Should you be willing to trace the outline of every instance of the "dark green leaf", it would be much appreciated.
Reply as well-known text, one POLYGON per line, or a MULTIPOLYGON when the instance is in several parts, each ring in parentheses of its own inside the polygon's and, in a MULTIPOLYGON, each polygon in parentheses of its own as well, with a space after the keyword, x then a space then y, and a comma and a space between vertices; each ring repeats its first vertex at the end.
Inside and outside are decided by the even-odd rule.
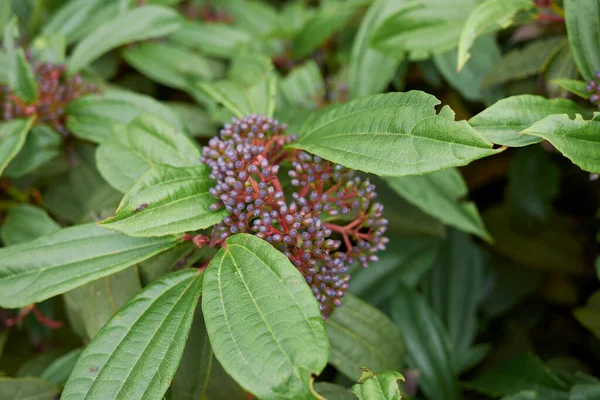
POLYGON ((335 310, 329 318, 326 324, 330 339, 331 347, 330 363, 352 380, 357 380, 361 374, 360 367, 367 365, 377 371, 392 370, 402 370, 404 362, 405 348, 401 333, 397 326, 382 312, 363 301, 351 295, 344 297, 343 306, 335 310))
POLYGON ((597 135, 600 128, 600 114, 596 114, 593 120, 584 120, 580 115, 576 115, 574 120, 568 117, 570 116, 564 115, 551 115, 536 123, 531 126, 523 132, 531 135, 538 136, 548 141, 565 156, 585 171, 596 173, 600 173, 600 137, 597 135))
POLYGON ((132 238, 104 229, 92 223, 63 229, 56 232, 26 243, 0 249, 0 306, 7 308, 16 308, 44 300, 99 278, 112 274, 170 248, 178 242, 177 237, 149 238, 132 238))
POLYGON ((580 73, 587 80, 594 79, 595 73, 600 70, 600 22, 598 16, 600 13, 600 6, 598 2, 593 0, 564 0, 564 7, 566 24, 569 41, 572 53, 580 73))
POLYGON ((130 190, 137 180, 155 165, 162 164, 178 167, 186 167, 200 164, 200 152, 195 144, 185 135, 179 132, 164 121, 150 114, 146 114, 135 118, 125 126, 115 126, 112 138, 99 146, 96 156, 99 170, 103 177, 114 187, 124 193, 130 190))
POLYGON ((207 60, 203 57, 187 48, 170 43, 160 43, 148 42, 133 47, 127 48, 122 51, 123 58, 132 66, 144 75, 157 82, 170 87, 185 90, 192 85, 195 80, 208 80, 213 78, 213 74, 207 60))
POLYGON ((499 101, 486 109, 469 120, 469 124, 478 131, 488 140, 494 143, 510 146, 520 147, 539 142, 540 138, 522 134, 532 124, 552 114, 567 114, 572 117, 577 113, 587 116, 591 113, 568 99, 547 99, 539 96, 527 95, 521 95, 506 98, 499 101))
POLYGON ((449 338, 438 316, 427 304, 423 297, 408 287, 400 285, 396 296, 393 301, 392 318, 398 325, 403 334, 410 357, 411 366, 420 370, 419 386, 426 396, 431 399, 455 400, 461 398, 457 379, 453 372, 452 357, 449 338))
POLYGON ((63 137, 57 132, 48 126, 42 125, 37 125, 32 128, 21 150, 8 166, 5 172, 7 176, 18 178, 30 173, 61 154, 63 149, 63 137))
POLYGON ((67 315, 74 330, 85 342, 90 342, 108 320, 115 314, 122 305, 140 291, 141 285, 136 267, 131 267, 111 275, 98 279, 65 293, 63 298, 67 315))
POLYGON ((558 80, 573 80, 578 78, 579 76, 571 51, 570 47, 568 42, 564 42, 560 47, 554 56, 550 60, 548 64, 545 68, 544 76, 548 84, 547 89, 549 97, 564 97, 568 96, 568 91, 563 89, 553 81, 558 80))
POLYGON ((68 379, 78 358, 83 350, 84 349, 76 349, 58 358, 44 370, 40 377, 42 379, 60 386, 64 386, 68 379))
POLYGON ((390 57, 371 47, 372 40, 377 30, 386 18, 398 9, 403 3, 395 0, 377 0, 370 8, 360 24, 359 30, 353 44, 349 67, 349 76, 350 98, 354 100, 381 92, 391 81, 400 62, 394 58, 390 57))
POLYGON ((75 0, 67 3, 51 16, 42 29, 42 34, 47 35, 60 34, 64 35, 67 44, 71 44, 80 36, 79 34, 84 26, 90 22, 89 20, 95 12, 97 12, 103 2, 102 0, 75 0))
POLYGON ((182 400, 195 400, 204 399, 211 373, 213 357, 213 354, 204 322, 204 318, 200 306, 195 311, 193 322, 180 365, 173 380, 171 392, 173 399, 182 400))
POLYGON ((247 32, 236 27, 223 24, 202 23, 194 21, 184 23, 181 28, 171 35, 171 40, 186 46, 196 48, 206 55, 227 58, 232 58, 239 55, 239 52, 251 42, 252 36, 247 32))
POLYGON ((202 305, 206 323, 213 350, 223 366, 242 387, 262 398, 290 398, 301 399, 310 398, 309 382, 312 374, 319 374, 326 365, 329 354, 329 345, 326 330, 315 297, 301 274, 289 261, 285 255, 263 240, 247 234, 238 234, 227 239, 226 244, 212 260, 205 273, 202 305))
POLYGON ((177 30, 180 26, 180 18, 175 11, 166 7, 147 5, 124 12, 109 22, 104 24, 92 32, 75 47, 67 64, 70 73, 77 72, 113 48, 129 43, 167 35, 177 30))
POLYGON ((570 391, 569 400, 592 400, 600 398, 600 384, 577 384, 572 387, 570 391))
POLYGON ((289 146, 296 148, 300 148, 347 167, 384 176, 401 176, 419 174, 436 171, 450 167, 464 165, 475 159, 481 158, 498 152, 464 121, 455 122, 453 113, 447 106, 436 116, 434 108, 439 102, 435 97, 418 91, 402 93, 390 93, 353 101, 342 106, 333 108, 317 117, 312 123, 305 124, 298 140, 289 146))
POLYGON ((362 374, 358 381, 358 383, 352 386, 351 391, 361 400, 373 400, 377 399, 396 400, 401 400, 401 396, 397 381, 405 379, 400 373, 393 371, 386 371, 375 374, 367 368, 362 367, 362 374))
POLYGON ((22 243, 35 239, 39 237, 56 231, 60 229, 60 225, 50 218, 44 210, 35 206, 26 204, 22 204, 10 208, 6 217, 3 222, 1 233, 2 240, 6 246, 22 243))
POLYGON ((523 391, 516 394, 504 397, 500 400, 539 400, 535 391, 523 391))
POLYGON ((61 398, 67 400, 119 398, 134 399, 162 399, 171 382, 183 353, 185 341, 191 327, 193 315, 202 289, 202 275, 196 270, 185 270, 164 277, 146 288, 122 307, 97 335, 80 357, 66 385, 61 398))
POLYGON ((571 79, 556 79, 551 81, 551 82, 568 91, 582 98, 587 99, 590 97, 590 93, 586 89, 587 83, 583 81, 571 79))
POLYGON ((538 358, 532 355, 525 355, 514 358, 508 360, 499 366, 486 371, 469 384, 473 389, 481 393, 496 397, 512 395, 522 391, 535 391, 540 399, 549 400, 567 400, 569 396, 567 391, 569 386, 557 376, 538 358))
POLYGON ((328 400, 355 400, 358 398, 354 395, 347 389, 342 386, 326 382, 316 382, 313 386, 315 392, 316 392, 323 397, 328 400))
POLYGON ((281 90, 284 97, 291 107, 301 107, 311 109, 315 109, 322 105, 323 100, 325 96, 325 85, 319 69, 316 63, 311 60, 299 67, 294 68, 285 78, 281 80, 281 90))
POLYGON ((577 320, 598 338, 600 338, 600 291, 597 291, 589 297, 585 306, 575 309, 573 313, 577 320))
POLYGON ((4 29, 4 35, 3 42, 8 58, 8 85, 15 95, 21 99, 26 103, 30 103, 37 98, 38 90, 37 82, 33 73, 32 67, 26 58, 23 49, 19 48, 15 48, 15 37, 18 36, 17 20, 15 16, 11 21, 4 29))
POLYGON ((457 69, 461 70, 471 56, 469 52, 477 36, 505 28, 510 25, 515 14, 519 11, 528 9, 534 7, 534 3, 529 0, 487 0, 478 5, 469 15, 462 29, 458 45, 458 56, 457 69))
POLYGON ((4 171, 8 164, 15 158, 26 142, 27 135, 33 125, 34 119, 33 117, 26 120, 24 119, 19 119, 3 123, 0 128, 0 175, 4 171))
POLYGON ((209 194, 209 189, 214 186, 214 182, 209 178, 210 169, 204 165, 184 168, 177 168, 164 165, 156 165, 150 171, 140 178, 122 200, 114 216, 102 222, 103 226, 126 234, 130 236, 160 236, 198 230, 207 228, 221 221, 228 213, 223 209, 217 212, 210 211, 210 206, 217 201, 209 194))
POLYGON ((218 130, 217 125, 208 112, 193 104, 181 102, 168 102, 167 104, 172 111, 179 116, 185 127, 185 131, 189 132, 193 137, 211 137, 215 135, 218 130))
POLYGON ((389 178, 385 180, 394 190, 408 201, 427 213, 439 219, 446 224, 456 227, 469 233, 473 233, 490 242, 491 239, 482 221, 476 206, 473 202, 466 200, 468 193, 468 189, 459 171, 453 168, 420 176, 410 176, 399 178, 389 178))
POLYGON ((122 90, 109 90, 101 94, 89 95, 69 103, 67 110, 67 128, 81 139, 99 143, 110 139, 113 125, 120 123, 124 124, 128 123, 137 116, 148 113, 160 118, 167 122, 179 132, 185 132, 185 126, 177 115, 168 107, 148 96, 122 90))
POLYGON ((13 399, 28 400, 54 400, 60 393, 60 387, 52 383, 36 378, 10 378, 0 377, 0 399, 13 400, 13 399))

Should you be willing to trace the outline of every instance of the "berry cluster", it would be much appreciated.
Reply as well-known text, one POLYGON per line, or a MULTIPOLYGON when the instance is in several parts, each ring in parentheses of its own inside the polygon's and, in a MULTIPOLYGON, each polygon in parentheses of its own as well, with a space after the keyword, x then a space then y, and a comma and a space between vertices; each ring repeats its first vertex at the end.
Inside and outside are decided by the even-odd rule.
POLYGON ((1 86, 0 91, 2 102, 4 121, 22 117, 29 117, 35 115, 38 123, 45 123, 50 125, 57 131, 65 135, 68 133, 64 124, 65 120, 65 109, 69 102, 86 94, 99 91, 95 85, 85 84, 80 75, 66 76, 66 65, 43 63, 34 63, 34 73, 38 87, 38 98, 30 103, 26 103, 11 91, 8 86, 1 86))
POLYGON ((592 104, 596 106, 600 109, 600 71, 595 73, 595 79, 590 80, 585 88, 587 92, 591 94, 589 99, 592 104))
POLYGON ((340 305, 350 279, 349 266, 358 261, 364 268, 377 259, 376 252, 384 249, 388 240, 384 235, 388 223, 383 217, 383 206, 375 201, 375 186, 357 176, 353 171, 302 151, 288 151, 284 146, 296 139, 293 135, 284 136, 286 126, 273 119, 253 115, 240 119, 234 118, 203 150, 203 161, 212 168, 211 177, 218 182, 210 193, 220 201, 212 205, 213 211, 223 207, 230 213, 214 230, 209 243, 215 247, 232 234, 247 232, 264 239, 286 255, 302 273, 319 301, 324 318, 336 307, 340 305), (291 195, 287 196, 280 181, 280 166, 287 166, 291 195))
POLYGON ((233 17, 224 10, 216 7, 209 2, 209 3, 199 7, 195 5, 190 1, 185 1, 180 8, 187 19, 194 20, 199 19, 205 22, 212 23, 232 24, 234 22, 233 17))

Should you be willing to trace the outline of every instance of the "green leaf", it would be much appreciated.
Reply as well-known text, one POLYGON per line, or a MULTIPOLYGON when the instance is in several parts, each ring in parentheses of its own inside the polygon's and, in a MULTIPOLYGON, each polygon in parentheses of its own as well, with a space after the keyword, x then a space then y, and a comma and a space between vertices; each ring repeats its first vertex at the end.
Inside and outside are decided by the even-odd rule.
POLYGON ((22 48, 15 48, 15 37, 18 36, 17 18, 15 17, 4 27, 4 34, 3 43, 8 59, 8 86, 16 95, 26 103, 30 103, 36 99, 38 94, 38 86, 31 66, 27 60, 24 52, 22 48))
POLYGON ((206 390, 206 398, 211 399, 247 400, 248 396, 247 392, 239 386, 237 382, 225 371, 217 359, 213 356, 208 386, 206 390))
POLYGON ((291 107, 301 107, 311 109, 315 109, 322 105, 325 95, 325 84, 320 71, 317 65, 314 61, 310 60, 302 65, 293 69, 286 77, 281 80, 280 85, 282 94, 291 107))
POLYGON ((185 168, 177 168, 164 165, 156 165, 150 171, 140 178, 122 200, 114 216, 102 222, 104 227, 124 233, 130 236, 160 236, 198 230, 207 228, 221 221, 228 213, 223 209, 216 212, 210 210, 210 206, 217 201, 209 194, 209 189, 214 186, 214 181, 208 178, 211 169, 204 165, 185 168))
POLYGON ((56 64, 60 64, 64 63, 66 48, 65 37, 61 34, 54 34, 56 35, 43 36, 39 36, 35 38, 30 48, 34 59, 39 62, 48 62, 56 64))
POLYGON ((57 132, 48 126, 42 125, 35 125, 32 128, 21 150, 13 160, 8 164, 5 174, 10 177, 19 178, 34 171, 56 157, 62 154, 63 148, 63 137, 57 132))
POLYGON ((456 49, 443 54, 436 54, 433 59, 437 68, 452 87, 461 93, 467 100, 474 101, 482 100, 484 96, 482 89, 482 84, 485 76, 497 64, 500 57, 500 49, 495 40, 491 36, 486 36, 477 39, 472 49, 473 57, 460 72, 456 72, 457 53, 456 49))
POLYGON ((475 0, 462 0, 450 2, 442 0, 408 0, 402 2, 396 13, 387 18, 377 32, 373 42, 374 46, 389 55, 399 58, 408 53, 413 60, 423 60, 434 54, 446 53, 456 47, 462 27, 467 17, 476 5, 475 0))
POLYGON ((457 379, 453 372, 451 346, 448 336, 438 316, 427 304, 423 297, 408 287, 400 284, 397 294, 392 303, 392 319, 396 322, 403 334, 410 357, 410 363, 412 367, 420 370, 419 386, 427 398, 435 399, 455 400, 461 398, 457 379))
POLYGON ((491 239, 482 221, 476 206, 473 202, 466 200, 468 196, 468 189, 458 169, 451 168, 446 170, 419 176, 410 176, 399 178, 389 178, 385 180, 394 190, 408 201, 421 209, 425 212, 439 219, 446 224, 456 227, 466 232, 475 234, 490 242, 491 239))
POLYGON ((544 76, 547 82, 547 91, 549 97, 565 97, 568 95, 568 91, 563 89, 554 82, 556 80, 561 80, 565 79, 569 80, 573 80, 579 77, 579 75, 569 46, 568 41, 560 46, 556 53, 549 61, 548 65, 545 67, 544 76))
POLYGON ((241 118, 252 113, 255 113, 272 117, 275 107, 277 83, 277 79, 274 73, 270 72, 263 77, 259 82, 250 87, 243 87, 242 85, 229 81, 224 80, 210 83, 199 83, 198 85, 201 90, 214 101, 221 104, 227 109, 233 113, 236 117, 241 118))
POLYGON ((587 116, 591 113, 568 99, 547 99, 540 96, 526 95, 519 95, 506 98, 499 101, 486 109, 469 120, 469 124, 479 132, 489 141, 502 145, 519 147, 539 142, 540 138, 522 134, 529 127, 536 122, 552 114, 567 114, 572 117, 577 113, 587 116))
POLYGON ((600 114, 595 114, 594 119, 588 121, 583 119, 580 115, 576 115, 575 119, 571 119, 566 115, 551 115, 536 123, 531 126, 523 132, 531 135, 538 136, 548 141, 565 156, 581 168, 586 171, 594 173, 600 173, 600 139, 598 136, 598 129, 600 129, 600 114))
POLYGON ((540 399, 549 400, 567 400, 569 396, 567 391, 569 386, 557 376, 538 358, 532 355, 523 355, 506 361, 499 366, 485 371, 473 381, 469 383, 470 387, 480 393, 495 397, 512 395, 522 391, 535 391, 540 399))
POLYGON ((3 399, 49 400, 54 400, 60 393, 60 387, 52 383, 36 378, 29 377, 25 378, 12 378, 0 377, 0 398, 3 399))
POLYGON ((585 80, 590 80, 594 79, 595 73, 600 70, 600 22, 598 16, 600 13, 600 6, 597 1, 591 0, 564 0, 565 19, 570 47, 579 71, 585 80))
POLYGON ((318 393, 321 396, 328 400, 356 400, 357 397, 354 395, 347 389, 342 386, 327 382, 316 382, 313 387, 314 391, 318 393))
POLYGON ((587 83, 583 81, 572 79, 556 79, 551 81, 551 83, 555 84, 564 89, 584 99, 589 99, 590 93, 586 89, 587 83))
POLYGON ((440 102, 434 97, 418 90, 404 93, 393 93, 371 96, 367 98, 353 101, 342 106, 333 108, 321 114, 313 121, 304 125, 297 142, 292 143, 289 147, 300 148, 326 159, 353 169, 385 176, 401 176, 427 173, 455 166, 465 165, 473 160, 494 154, 502 150, 496 150, 464 121, 457 122, 453 121, 453 113, 447 106, 436 116, 434 106, 440 102))
POLYGON ((103 177, 114 187, 124 193, 130 190, 137 180, 155 165, 162 164, 178 167, 186 167, 200 164, 200 152, 195 144, 185 135, 178 132, 164 121, 150 114, 146 114, 135 118, 125 126, 115 126, 112 138, 99 146, 96 155, 99 170, 103 177))
POLYGON ((141 290, 141 284, 136 267, 131 267, 111 275, 98 279, 63 294, 66 312, 74 331, 86 342, 91 341, 108 320, 117 312, 119 308, 141 290))
POLYGON ((119 15, 108 23, 104 24, 92 32, 76 45, 67 64, 69 73, 75 73, 85 67, 105 53, 114 48, 128 43, 150 39, 167 35, 177 30, 180 26, 180 16, 173 10, 166 7, 148 5, 129 10, 119 15))
POLYGON ((235 57, 231 60, 231 64, 227 75, 229 80, 245 88, 253 86, 267 75, 271 71, 275 68, 270 58, 261 54, 244 54, 235 57))
POLYGON ((305 399, 310 398, 309 382, 312 374, 319 374, 327 363, 329 352, 327 333, 315 297, 301 274, 289 261, 285 255, 263 240, 247 234, 238 234, 227 239, 226 244, 212 260, 205 273, 202 306, 207 329, 215 354, 225 369, 240 385, 260 398, 284 398, 305 399))
POLYGON ((478 330, 478 322, 477 313, 483 296, 484 278, 484 255, 465 233, 450 231, 440 250, 436 263, 423 283, 426 295, 432 308, 443 322, 448 332, 452 347, 453 364, 457 372, 464 371, 468 365, 464 365, 465 356, 471 349, 478 330))
POLYGON ((93 224, 87 224, 62 229, 56 232, 26 243, 0 249, 0 306, 7 308, 17 308, 41 301, 92 281, 119 271, 172 247, 180 240, 175 237, 151 238, 132 238, 105 229, 93 224))
POLYGON ((368 365, 375 370, 380 371, 391 369, 396 370, 402 370, 404 362, 405 348, 401 332, 398 328, 384 313, 358 298, 348 294, 344 299, 343 306, 333 312, 326 323, 331 345, 330 363, 352 380, 357 380, 361 374, 360 367, 368 365))
MULTIPOLYGON (((194 252, 198 248, 190 241, 184 241, 174 247, 147 260, 140 263, 139 266, 140 277, 144 286, 174 270, 178 267, 181 267, 194 252)), ((205 246, 202 250, 207 251, 205 246)))
POLYGON ((295 38, 292 45, 292 50, 295 57, 300 59, 309 55, 315 49, 325 42, 330 36, 344 27, 356 12, 362 3, 358 1, 347 1, 349 2, 327 4, 320 7, 317 10, 304 24, 302 28, 295 38))
POLYGON ((60 399, 66 400, 120 398, 133 399, 162 399, 171 382, 183 353, 185 341, 191 327, 193 315, 201 292, 203 276, 196 270, 187 270, 168 275, 146 288, 122 307, 102 329, 87 347, 79 359, 60 399))
POLYGON ((469 51, 477 37, 485 33, 493 32, 508 27, 516 13, 522 10, 526 10, 534 7, 534 3, 529 0, 487 0, 478 5, 469 15, 462 29, 458 45, 458 56, 457 69, 461 70, 464 66, 470 57, 469 51))
POLYGON ((63 175, 56 178, 50 188, 44 194, 44 207, 56 216, 73 223, 79 223, 95 221, 110 216, 118 204, 122 196, 104 180, 96 168, 95 155, 95 147, 90 144, 75 143, 70 154, 70 160, 78 166, 70 169, 63 175))
POLYGON ((578 321, 598 338, 600 338, 600 291, 595 291, 588 299, 584 307, 580 307, 574 310, 573 313, 575 317, 578 321))
POLYGON ((209 80, 214 77, 207 59, 194 52, 187 48, 170 43, 160 43, 148 42, 133 47, 125 48, 121 53, 126 62, 132 66, 145 76, 161 84, 178 89, 185 90, 192 85, 192 82, 196 80, 209 80))
POLYGON ((390 236, 390 241, 386 251, 379 256, 379 260, 367 269, 360 267, 351 270, 352 282, 349 291, 355 295, 366 300, 374 306, 383 307, 389 305, 389 300, 396 294, 398 285, 402 283, 410 287, 415 287, 425 273, 433 266, 440 248, 441 242, 439 238, 425 236, 421 237, 390 236))
POLYGON ((204 399, 211 373, 212 368, 213 354, 201 309, 199 306, 195 312, 192 325, 181 362, 174 377, 171 392, 173 399, 182 400, 193 400, 204 399))
POLYGON ((394 58, 390 57, 371 47, 372 40, 377 30, 385 19, 400 7, 403 3, 395 0, 377 0, 369 9, 362 21, 353 43, 349 67, 349 76, 350 98, 354 100, 381 92, 389 83, 392 79, 400 62, 394 58))
POLYGON ((65 349, 56 348, 54 349, 50 349, 34 356, 26 360, 15 373, 15 377, 19 378, 24 377, 40 377, 45 370, 55 361, 67 353, 65 349))
POLYGON ((217 125, 208 112, 193 104, 182 102, 167 102, 169 107, 181 120, 185 126, 185 130, 195 137, 213 137, 218 130, 217 125))
POLYGON ((58 358, 44 370, 40 377, 42 379, 60 386, 64 386, 68 379, 78 358, 83 350, 80 348, 71 351, 68 353, 58 358))
POLYGON ((558 193, 560 188, 560 169, 553 162, 550 155, 540 146, 530 146, 517 150, 512 160, 508 177, 507 198, 516 220, 525 221, 532 218, 541 222, 545 221, 550 213, 552 201, 558 193))
POLYGON ((178 131, 185 132, 185 126, 179 117, 169 107, 162 104, 151 97, 122 90, 108 90, 101 94, 92 94, 70 102, 67 108, 67 128, 79 138, 97 143, 101 143, 111 138, 112 126, 119 123, 125 124, 142 114, 149 113, 166 121, 178 131))
POLYGON ((202 53, 211 56, 226 58, 232 58, 238 56, 241 50, 249 45, 252 40, 252 35, 245 31, 236 27, 223 24, 193 22, 184 22, 181 28, 171 35, 170 39, 174 42, 189 47, 197 49, 202 53))
POLYGON ((378 399, 397 400, 401 400, 401 396, 397 381, 404 381, 404 377, 400 373, 393 371, 386 371, 375 374, 367 368, 363 367, 362 370, 362 374, 358 381, 358 383, 352 386, 351 391, 353 393, 361 400, 374 400, 378 399))
POLYGON ((3 123, 0 128, 0 175, 5 170, 7 166, 17 155, 24 145, 28 134, 34 122, 34 118, 32 117, 26 120, 22 119, 13 120, 3 123))
POLYGON ((79 33, 86 24, 89 24, 89 20, 104 2, 101 0, 75 0, 67 3, 51 16, 42 29, 42 34, 46 36, 50 35, 59 34, 64 35, 67 44, 71 44, 80 36, 79 33))
POLYGON ((3 222, 1 230, 1 235, 3 243, 7 246, 26 242, 56 231, 60 229, 60 225, 53 220, 43 209, 29 204, 21 204, 16 206, 9 208, 7 215, 3 222))
MULTIPOLYGON (((482 86, 487 87, 503 84, 512 80, 518 80, 541 72, 545 69, 552 58, 560 49, 565 42, 565 36, 558 36, 537 40, 526 45, 523 48, 510 51, 503 55, 502 57, 485 76, 482 86)), ((472 50, 475 56, 475 47, 472 50)))
POLYGON ((513 395, 507 396, 502 398, 501 400, 539 400, 535 391, 523 391, 513 395))
POLYGON ((600 384, 577 384, 572 387, 570 391, 569 400, 592 400, 600 398, 600 384))

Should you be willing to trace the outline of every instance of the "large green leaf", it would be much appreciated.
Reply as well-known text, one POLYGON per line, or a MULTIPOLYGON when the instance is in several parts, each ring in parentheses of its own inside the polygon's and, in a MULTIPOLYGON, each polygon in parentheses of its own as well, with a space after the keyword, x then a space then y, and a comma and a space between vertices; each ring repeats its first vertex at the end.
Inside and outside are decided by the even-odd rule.
POLYGON ((129 10, 120 14, 109 22, 102 25, 77 44, 67 63, 69 72, 74 73, 83 68, 113 48, 129 43, 167 35, 177 30, 180 26, 180 16, 173 10, 166 7, 148 5, 129 10))
POLYGON ((236 27, 223 24, 202 23, 195 21, 184 23, 181 28, 171 35, 171 40, 189 47, 196 48, 206 55, 227 58, 231 58, 239 55, 240 50, 248 45, 252 41, 252 36, 247 32, 236 27))
POLYGON ((118 310, 125 303, 141 290, 142 285, 136 267, 134 266, 93 281, 64 293, 63 298, 66 312, 73 330, 86 342, 91 341, 98 332, 105 324, 118 310))
POLYGON ((296 148, 300 148, 334 162, 351 168, 384 176, 401 176, 419 174, 436 171, 450 167, 464 165, 472 161, 498 152, 464 121, 455 122, 453 113, 447 106, 436 116, 434 108, 439 102, 435 97, 419 91, 376 95, 333 108, 321 114, 311 122, 304 125, 298 140, 289 146, 296 148))
POLYGON ((526 95, 519 95, 506 98, 499 101, 486 109, 469 120, 469 124, 478 131, 488 140, 494 143, 510 146, 520 147, 541 141, 539 138, 522 134, 532 124, 552 114, 567 114, 572 117, 577 113, 587 115, 591 113, 568 99, 547 99, 540 96, 526 95))
POLYGON ((207 329, 214 353, 225 369, 240 385, 260 398, 271 399, 311 399, 309 384, 312 374, 319 374, 327 363, 329 352, 327 333, 315 297, 301 274, 289 261, 285 255, 263 240, 247 234, 238 234, 227 239, 226 244, 212 260, 205 273, 202 306, 207 329))
POLYGON ((511 358, 498 366, 485 371, 471 382, 470 381, 469 386, 480 393, 495 397, 506 396, 527 390, 536 392, 540 399, 549 400, 567 400, 569 397, 567 384, 556 375, 538 358, 532 355, 524 355, 519 357, 511 358))
POLYGON ((27 135, 33 124, 34 120, 33 117, 26 120, 24 119, 19 119, 3 123, 0 128, 0 175, 4 171, 7 166, 17 155, 26 142, 27 135))
POLYGON ((66 400, 118 399, 162 399, 171 382, 183 353, 187 336, 191 327, 193 315, 202 289, 202 275, 196 270, 186 270, 163 277, 146 288, 122 307, 116 315, 108 322, 87 347, 79 359, 60 398, 66 400))
POLYGON ((148 42, 135 47, 127 48, 122 51, 123 58, 132 66, 140 72, 155 81, 167 86, 179 89, 184 90, 191 86, 193 81, 198 80, 208 80, 214 77, 207 59, 194 52, 187 48, 170 43, 158 43, 148 42))
POLYGON ((205 395, 211 375, 213 356, 212 350, 206 329, 202 312, 199 306, 195 312, 193 322, 183 355, 181 362, 174 377, 171 391, 172 399, 183 400, 195 400, 204 399, 205 395))
POLYGON ((469 357, 478 329, 478 322, 477 313, 483 296, 484 276, 484 255, 465 233, 450 231, 440 250, 437 261, 424 282, 425 292, 431 306, 443 322, 448 332, 452 345, 453 364, 458 372, 468 367, 465 362, 469 357))
POLYGON ((24 145, 15 158, 9 164, 5 172, 8 177, 19 178, 34 171, 43 165, 61 154, 63 150, 63 137, 53 129, 45 125, 37 125, 32 127, 31 131, 28 135, 24 145))
POLYGON ((334 3, 322 5, 303 26, 301 30, 296 36, 293 43, 292 48, 295 58, 302 58, 308 56, 316 48, 324 42, 333 34, 342 28, 350 20, 357 10, 364 2, 354 0, 341 3, 334 3))
POLYGON ((450 2, 443 0, 408 0, 400 2, 401 7, 382 24, 374 39, 374 45, 385 53, 400 58, 404 53, 409 53, 411 58, 418 60, 427 58, 432 54, 440 54, 445 53, 455 48, 463 25, 467 17, 476 5, 475 0, 459 0, 450 2))
MULTIPOLYGON (((521 49, 513 50, 504 54, 501 58, 486 75, 482 84, 486 87, 503 84, 509 81, 520 79, 542 72, 556 53, 566 42, 564 36, 557 36, 535 41, 528 44, 521 49)), ((476 55, 476 46, 472 50, 474 58, 476 55)), ((465 64, 468 67, 470 63, 465 64)))
POLYGON ((476 37, 486 33, 497 31, 510 25, 515 14, 519 11, 534 7, 534 3, 529 0, 487 0, 478 5, 469 15, 462 29, 458 45, 458 57, 457 66, 458 70, 462 69, 470 57, 469 51, 473 45, 476 37))
POLYGON ((459 171, 453 168, 420 176, 410 176, 399 178, 387 178, 387 183, 399 194, 407 200, 427 213, 438 218, 444 223, 458 228, 467 232, 475 234, 489 241, 491 239, 482 221, 476 206, 474 203, 465 199, 468 195, 468 189, 459 171))
POLYGON ((566 115, 551 115, 534 124, 524 131, 524 133, 540 137, 548 141, 575 164, 582 168, 583 170, 595 173, 600 173, 600 138, 598 134, 600 127, 600 114, 596 114, 592 120, 584 120, 579 114, 572 120, 566 115))
POLYGON ((60 229, 60 225, 53 220, 43 209, 29 204, 21 204, 10 208, 3 222, 0 235, 4 244, 8 246, 33 240, 39 237, 56 231, 60 229))
POLYGON ((200 152, 195 144, 185 135, 177 131, 164 121, 150 114, 146 114, 135 118, 125 126, 115 126, 112 138, 99 146, 96 155, 99 170, 103 177, 114 187, 124 193, 128 191, 142 175, 149 171, 153 165, 162 164, 178 167, 186 167, 200 164, 200 152))
POLYGON ((141 114, 149 113, 166 121, 178 131, 182 132, 186 129, 180 118, 168 107, 148 96, 122 90, 108 90, 101 94, 92 94, 70 102, 67 108, 67 128, 81 139, 99 143, 110 139, 113 125, 120 123, 125 124, 141 114))
POLYGON ((361 400, 373 400, 377 399, 396 400, 401 400, 401 395, 397 381, 405 379, 400 373, 393 371, 385 371, 375 374, 367 368, 363 368, 361 377, 359 378, 358 383, 352 386, 351 391, 354 394, 361 400))
POLYGON ((447 334, 438 316, 427 304, 423 297, 413 290, 406 286, 400 285, 396 296, 393 301, 392 318, 398 325, 402 332, 405 340, 410 358, 410 366, 420 370, 419 381, 419 386, 427 397, 433 399, 455 400, 461 398, 457 379, 453 371, 451 345, 447 334))
POLYGON ((124 197, 114 216, 102 222, 103 226, 126 234, 130 236, 162 236, 207 228, 221 221, 227 214, 224 208, 217 212, 210 210, 210 206, 216 201, 209 193, 209 189, 214 186, 214 182, 209 178, 210 168, 204 165, 184 168, 179 168, 162 165, 156 165, 141 178, 124 197))
POLYGON ((17 20, 14 16, 10 23, 6 24, 4 28, 4 34, 3 43, 8 59, 8 85, 14 94, 28 104, 37 98, 38 92, 38 86, 33 71, 32 67, 27 60, 23 49, 15 47, 15 39, 18 35, 17 20))
POLYGON ((402 1, 392 0, 377 0, 369 9, 362 21, 353 43, 349 67, 349 77, 350 99, 357 99, 381 92, 391 81, 400 62, 371 47, 371 42, 377 30, 386 18, 402 5, 402 1))
POLYGON ((399 329, 384 313, 358 298, 348 294, 344 299, 343 306, 335 310, 331 315, 326 324, 330 339, 331 347, 330 363, 352 380, 357 380, 361 374, 360 367, 367 365, 375 371, 394 370, 401 370, 404 365, 405 346, 399 329))
POLYGON ((0 377, 0 399, 13 400, 54 400, 60 393, 60 387, 52 383, 36 378, 31 377, 23 378, 12 378, 0 377))
POLYGON ((569 42, 572 53, 580 73, 587 80, 594 79, 595 73, 600 71, 600 22, 598 17, 600 14, 600 4, 594 0, 564 0, 565 18, 569 42))
POLYGON ((99 278, 112 274, 170 248, 180 240, 175 237, 151 238, 133 238, 104 229, 94 224, 87 224, 62 229, 56 232, 26 243, 0 249, 0 306, 7 308, 16 308, 44 300, 99 278))

